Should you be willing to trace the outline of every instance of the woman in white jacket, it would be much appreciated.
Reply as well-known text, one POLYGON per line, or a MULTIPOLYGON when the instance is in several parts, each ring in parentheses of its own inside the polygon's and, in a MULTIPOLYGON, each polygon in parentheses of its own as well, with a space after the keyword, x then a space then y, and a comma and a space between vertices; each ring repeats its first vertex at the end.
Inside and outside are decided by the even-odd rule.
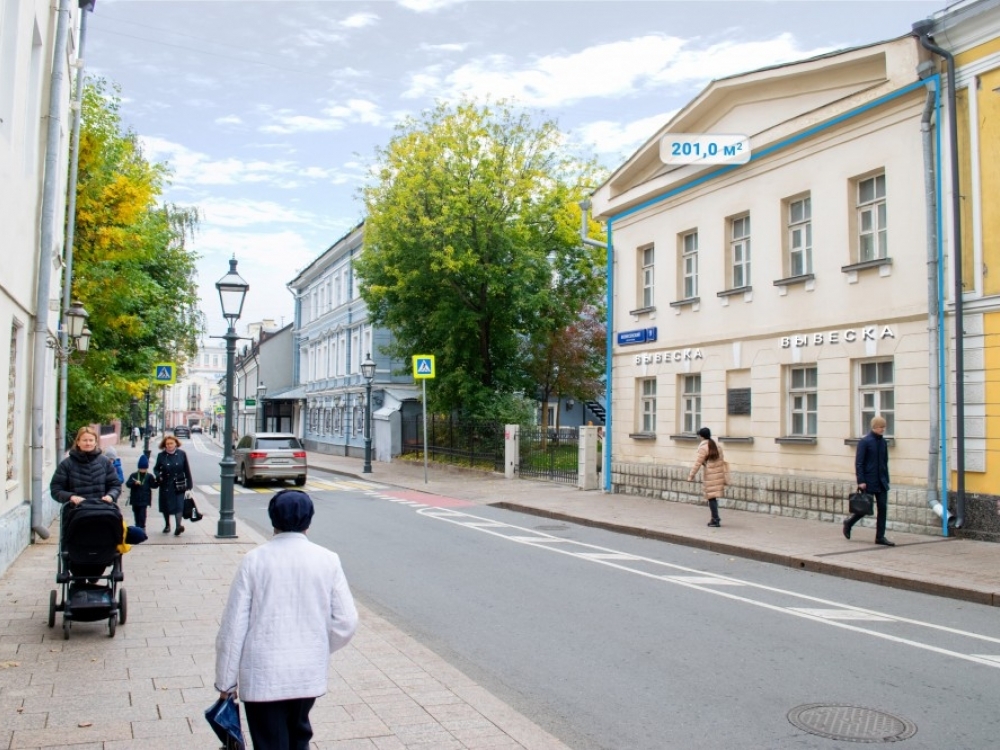
POLYGON ((248 728, 255 748, 283 748, 307 750, 313 733, 308 715, 317 697, 326 693, 329 655, 348 644, 356 629, 359 617, 337 553, 310 542, 305 535, 315 509, 310 497, 299 490, 285 490, 272 497, 268 509, 275 536, 245 556, 234 579, 216 642, 216 688, 222 697, 239 694, 245 708, 248 728))

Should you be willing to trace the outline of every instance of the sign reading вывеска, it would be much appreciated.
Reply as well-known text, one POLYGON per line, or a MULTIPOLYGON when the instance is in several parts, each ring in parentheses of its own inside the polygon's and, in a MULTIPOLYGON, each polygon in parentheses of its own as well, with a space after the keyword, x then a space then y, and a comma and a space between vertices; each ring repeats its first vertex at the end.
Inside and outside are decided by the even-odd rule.
MULTIPOLYGON (((853 343, 859 341, 874 341, 897 338, 891 326, 877 326, 873 325, 855 329, 844 329, 781 337, 779 341, 781 349, 799 348, 829 344, 853 343)), ((646 352, 634 354, 636 365, 699 360, 705 359, 701 348, 685 348, 676 350, 657 352, 646 352)))

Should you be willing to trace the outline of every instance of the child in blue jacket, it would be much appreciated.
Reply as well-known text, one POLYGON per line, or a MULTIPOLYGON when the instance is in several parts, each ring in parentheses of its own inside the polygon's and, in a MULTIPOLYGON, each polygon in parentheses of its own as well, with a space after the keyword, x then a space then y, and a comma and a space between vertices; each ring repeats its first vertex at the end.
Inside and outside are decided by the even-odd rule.
POLYGON ((147 456, 141 455, 138 461, 138 470, 130 475, 125 484, 130 489, 129 502, 132 507, 135 520, 135 525, 145 530, 147 510, 152 500, 152 490, 159 486, 155 476, 149 472, 149 462, 147 456))

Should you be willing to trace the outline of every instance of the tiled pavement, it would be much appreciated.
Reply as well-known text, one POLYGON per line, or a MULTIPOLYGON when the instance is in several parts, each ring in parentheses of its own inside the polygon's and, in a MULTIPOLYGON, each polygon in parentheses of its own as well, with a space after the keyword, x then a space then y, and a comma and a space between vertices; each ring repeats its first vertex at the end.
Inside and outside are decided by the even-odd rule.
MULTIPOLYGON (((57 533, 29 547, 0 580, 0 749, 69 748, 76 750, 177 750, 219 746, 202 713, 218 697, 213 688, 214 640, 230 582, 242 555, 264 540, 245 525, 240 525, 238 541, 215 540, 217 514, 209 503, 201 503, 207 517, 178 538, 154 528, 149 540, 123 557, 129 607, 127 622, 109 639, 106 621, 73 624, 69 640, 63 640, 61 613, 53 630, 46 627, 49 591, 55 587, 57 533)), ((318 701, 311 715, 315 730, 313 748, 345 750, 446 750, 510 748, 566 750, 565 746, 398 629, 362 606, 361 625, 353 642, 331 658, 329 692, 318 701)), ((123 449, 126 465, 135 464, 130 450, 123 449)))

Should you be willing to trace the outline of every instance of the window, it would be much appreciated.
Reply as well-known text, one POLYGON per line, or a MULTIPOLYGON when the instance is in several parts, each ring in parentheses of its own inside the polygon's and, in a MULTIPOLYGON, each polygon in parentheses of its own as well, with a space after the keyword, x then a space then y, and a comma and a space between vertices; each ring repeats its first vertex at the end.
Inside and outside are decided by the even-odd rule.
POLYGON ((886 189, 884 173, 857 181, 857 221, 859 262, 882 259, 887 257, 887 236, 886 189))
POLYGON ((641 432, 655 434, 656 430, 656 404, 657 386, 655 378, 649 378, 640 380, 640 398, 641 432))
POLYGON ((363 433, 364 409, 360 402, 363 396, 359 395, 359 400, 353 410, 353 416, 355 428, 355 434, 359 435, 363 433))
POLYGON ((736 289, 751 286, 750 223, 750 216, 749 214, 730 219, 730 257, 732 272, 732 288, 736 289))
POLYGON ((788 244, 788 273, 790 277, 800 276, 812 273, 811 197, 807 196, 791 200, 787 203, 788 211, 787 240, 788 244))
POLYGON ((793 437, 815 437, 817 433, 818 391, 818 381, 817 368, 814 366, 790 367, 788 378, 789 435, 793 437))
POLYGON ((860 362, 859 387, 860 420, 858 435, 864 435, 869 431, 871 419, 878 415, 886 419, 885 436, 894 436, 894 364, 892 360, 860 362))
POLYGON ((641 270, 640 275, 640 308, 646 308, 654 306, 654 270, 655 254, 653 245, 639 250, 639 254, 641 270))
POLYGON ((701 375, 682 375, 681 393, 682 433, 695 433, 701 428, 701 375))
POLYGON ((682 282, 681 299, 689 299, 698 297, 698 234, 696 230, 681 235, 681 276, 682 282))

